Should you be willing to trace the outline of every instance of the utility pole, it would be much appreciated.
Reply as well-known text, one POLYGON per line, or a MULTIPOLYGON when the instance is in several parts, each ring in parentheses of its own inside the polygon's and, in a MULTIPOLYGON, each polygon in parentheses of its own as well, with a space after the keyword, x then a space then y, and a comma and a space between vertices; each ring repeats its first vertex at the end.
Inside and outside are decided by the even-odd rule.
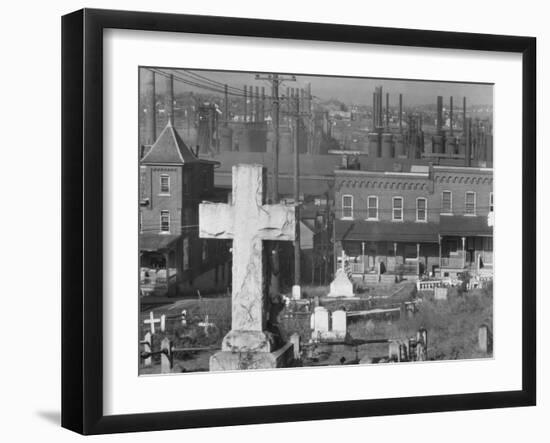
POLYGON ((224 126, 227 127, 229 118, 229 105, 228 90, 228 86, 226 83, 224 86, 224 126))
MULTIPOLYGON (((279 199, 278 185, 279 167, 279 116, 280 118, 279 87, 283 81, 296 81, 296 76, 285 77, 275 73, 264 76, 256 75, 256 80, 266 80, 271 83, 272 111, 272 118, 274 137, 272 149, 273 157, 272 186, 272 204, 278 203, 279 199)), ((272 248, 272 264, 271 287, 271 294, 280 294, 279 263, 279 252, 277 242, 275 242, 272 248)))
POLYGON ((299 286, 301 278, 301 265, 300 242, 300 207, 299 200, 300 196, 299 187, 299 137, 300 115, 300 99, 298 95, 295 96, 295 120, 294 143, 294 194, 295 206, 296 228, 294 247, 294 285, 299 286))

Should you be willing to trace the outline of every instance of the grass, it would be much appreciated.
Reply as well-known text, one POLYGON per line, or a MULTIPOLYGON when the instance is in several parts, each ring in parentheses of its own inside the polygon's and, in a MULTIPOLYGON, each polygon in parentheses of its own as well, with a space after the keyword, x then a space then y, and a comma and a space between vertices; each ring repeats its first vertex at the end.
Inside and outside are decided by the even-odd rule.
POLYGON ((401 318, 396 321, 359 321, 348 325, 349 333, 355 338, 396 338, 413 337, 419 328, 424 327, 428 332, 428 356, 430 360, 468 359, 488 356, 477 351, 478 328, 485 323, 492 330, 493 318, 493 301, 492 288, 483 289, 466 292, 452 288, 449 292, 448 300, 435 301, 432 296, 425 296, 420 306, 420 311, 412 318, 401 318))

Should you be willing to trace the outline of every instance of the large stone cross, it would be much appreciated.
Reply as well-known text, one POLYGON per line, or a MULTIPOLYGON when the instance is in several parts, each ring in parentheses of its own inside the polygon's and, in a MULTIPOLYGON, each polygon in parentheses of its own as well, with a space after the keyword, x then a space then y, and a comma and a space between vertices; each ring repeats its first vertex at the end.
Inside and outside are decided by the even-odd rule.
POLYGON ((199 207, 199 234, 201 238, 233 239, 232 253, 233 257, 232 274, 232 330, 227 334, 222 343, 222 351, 243 352, 271 352, 271 343, 264 330, 265 319, 263 244, 263 240, 282 241, 294 241, 296 228, 294 206, 279 204, 265 205, 265 169, 260 165, 243 165, 232 167, 232 203, 202 203, 199 207))

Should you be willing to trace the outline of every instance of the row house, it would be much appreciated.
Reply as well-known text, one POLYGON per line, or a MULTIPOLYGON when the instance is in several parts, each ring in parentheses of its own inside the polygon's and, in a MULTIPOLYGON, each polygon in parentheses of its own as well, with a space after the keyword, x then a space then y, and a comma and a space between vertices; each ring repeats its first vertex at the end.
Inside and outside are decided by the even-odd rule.
POLYGON ((430 275, 452 278, 467 270, 474 274, 492 275, 493 199, 493 177, 491 168, 419 165, 411 165, 406 172, 398 171, 335 170, 335 257, 339 257, 343 252, 348 258, 352 273, 361 275, 368 280, 375 280, 381 275, 391 281, 396 275, 407 275, 411 277, 430 275))

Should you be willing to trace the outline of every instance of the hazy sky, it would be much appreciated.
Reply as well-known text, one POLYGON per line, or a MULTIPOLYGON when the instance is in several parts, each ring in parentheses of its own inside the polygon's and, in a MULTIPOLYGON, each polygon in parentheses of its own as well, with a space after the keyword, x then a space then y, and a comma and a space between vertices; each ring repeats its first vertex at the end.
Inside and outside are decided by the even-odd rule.
MULTIPOLYGON (((300 88, 305 87, 307 82, 311 82, 312 95, 324 99, 336 98, 348 104, 372 104, 372 94, 375 87, 381 85, 385 92, 390 92, 390 105, 396 105, 398 101, 398 94, 403 93, 403 106, 436 103, 436 97, 441 94, 444 98, 444 103, 448 104, 451 94, 454 98, 455 106, 460 107, 462 103, 462 97, 466 96, 468 105, 493 105, 493 86, 485 84, 459 83, 426 81, 377 79, 371 78, 329 77, 302 75, 297 75, 295 82, 289 81, 282 84, 279 94, 285 94, 287 86, 300 88)), ((180 70, 174 70, 158 68, 164 72, 171 72, 183 78, 196 82, 207 83, 203 78, 226 84, 231 87, 243 89, 244 85, 266 87, 266 95, 270 93, 270 84, 266 81, 255 80, 255 73, 192 70, 188 72, 180 70), (196 74, 204 78, 193 77, 189 72, 196 74)), ((175 94, 185 91, 199 91, 199 88, 174 80, 175 94)), ((164 93, 165 77, 157 74, 156 88, 158 93, 164 93)))

